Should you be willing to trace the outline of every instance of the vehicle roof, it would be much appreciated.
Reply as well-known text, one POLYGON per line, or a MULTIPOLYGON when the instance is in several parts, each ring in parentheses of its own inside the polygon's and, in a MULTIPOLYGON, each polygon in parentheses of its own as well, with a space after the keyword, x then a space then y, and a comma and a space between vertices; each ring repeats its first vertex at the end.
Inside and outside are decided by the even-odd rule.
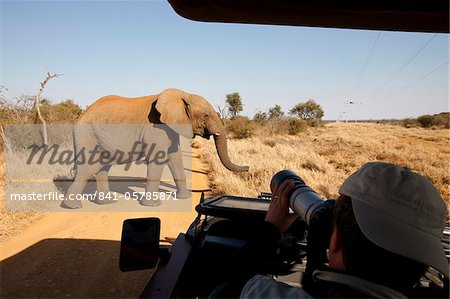
POLYGON ((174 10, 181 16, 191 20, 211 22, 288 25, 353 29, 364 29, 397 31, 449 33, 449 0, 443 0, 168 0, 174 10))

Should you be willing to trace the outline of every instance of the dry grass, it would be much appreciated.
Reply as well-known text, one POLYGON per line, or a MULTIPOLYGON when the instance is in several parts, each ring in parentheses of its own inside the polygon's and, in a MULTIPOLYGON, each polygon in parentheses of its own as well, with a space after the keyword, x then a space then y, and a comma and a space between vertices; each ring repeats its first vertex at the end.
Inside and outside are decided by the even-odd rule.
POLYGON ((7 211, 5 205, 6 198, 5 193, 5 154, 3 150, 0 150, 0 242, 4 241, 12 236, 17 235, 21 231, 27 227, 31 225, 32 222, 40 218, 44 214, 39 212, 17 212, 7 211))
POLYGON ((446 129, 429 130, 420 128, 407 128, 384 124, 327 124, 319 128, 310 128, 304 133, 298 136, 279 135, 269 136, 260 136, 242 140, 229 140, 230 155, 234 163, 245 165, 250 165, 250 173, 231 173, 222 166, 217 156, 213 143, 200 139, 195 141, 202 150, 203 160, 209 163, 211 171, 212 190, 216 194, 227 194, 247 196, 254 196, 263 191, 269 191, 269 183, 273 174, 283 169, 291 169, 297 173, 321 196, 325 198, 337 198, 338 190, 343 181, 363 164, 372 161, 385 161, 408 167, 429 178, 438 189, 443 198, 449 206, 450 162, 450 130, 446 129))
MULTIPOLYGON (((7 179, 4 175, 8 167, 8 179, 30 180, 30 184, 18 184, 10 183, 9 188, 9 192, 16 193, 26 193, 39 192, 42 188, 42 193, 46 193, 52 191, 57 192, 58 190, 53 182, 53 178, 59 175, 70 176, 70 166, 64 165, 54 165, 50 168, 48 161, 45 159, 42 165, 26 165, 25 160, 26 162, 29 152, 17 150, 12 154, 7 155, 9 160, 5 161, 5 153, 2 146, 0 148, 0 241, 4 241, 11 237, 16 235, 35 221, 44 215, 44 211, 48 210, 59 203, 55 201, 41 202, 37 202, 19 201, 8 207, 6 203, 6 187, 7 179), (31 183, 38 178, 38 182, 31 183)), ((61 150, 68 149, 69 144, 66 142, 60 142, 61 150)))

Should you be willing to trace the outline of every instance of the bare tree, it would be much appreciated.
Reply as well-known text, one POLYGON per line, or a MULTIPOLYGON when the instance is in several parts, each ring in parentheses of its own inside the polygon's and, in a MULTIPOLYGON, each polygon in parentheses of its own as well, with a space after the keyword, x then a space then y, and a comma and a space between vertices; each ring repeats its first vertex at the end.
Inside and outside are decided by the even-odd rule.
MULTIPOLYGON (((8 90, 4 85, 0 85, 0 109, 6 109, 6 108, 8 104, 7 100, 2 96, 3 91, 7 91, 8 90)), ((6 137, 3 126, 0 125, 0 135, 3 141, 3 143, 7 151, 11 152, 11 148, 9 143, 6 137)))
POLYGON ((64 74, 52 74, 49 72, 47 72, 46 76, 43 82, 41 82, 41 86, 36 96, 34 106, 37 112, 39 120, 40 120, 43 126, 43 133, 44 145, 47 145, 48 143, 47 130, 46 123, 43 117, 42 116, 40 109, 41 99, 42 92, 43 92, 45 87, 49 80, 53 79, 51 78, 56 78, 63 75, 64 74))
POLYGON ((0 135, 3 141, 3 143, 7 151, 7 152, 11 152, 11 147, 7 138, 6 137, 5 130, 4 132, 3 126, 0 126, 0 135))
POLYGON ((217 105, 218 112, 221 119, 228 119, 228 118, 230 115, 230 113, 226 104, 226 103, 222 105, 217 105))
POLYGON ((0 85, 0 94, 4 91, 8 91, 8 88, 6 86, 2 85, 0 85))
POLYGON ((5 91, 9 90, 4 86, 4 85, 0 85, 0 109, 6 106, 7 105, 7 101, 2 94, 4 90, 5 91))
POLYGON ((3 99, 4 101, 0 103, 1 107, 4 110, 1 112, 8 114, 7 119, 11 119, 12 123, 18 124, 22 124, 29 123, 29 115, 30 117, 29 111, 34 107, 35 97, 31 96, 22 95, 17 97, 10 101, 3 99))

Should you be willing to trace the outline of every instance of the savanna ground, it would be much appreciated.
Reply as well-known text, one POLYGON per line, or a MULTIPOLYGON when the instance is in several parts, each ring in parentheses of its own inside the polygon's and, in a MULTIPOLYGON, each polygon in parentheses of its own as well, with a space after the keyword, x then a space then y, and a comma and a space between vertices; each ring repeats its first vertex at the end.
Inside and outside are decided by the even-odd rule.
MULTIPOLYGON (((450 129, 441 129, 407 128, 396 125, 369 123, 332 123, 316 128, 310 128, 296 136, 276 134, 278 135, 265 134, 265 130, 259 130, 255 137, 239 140, 229 139, 229 152, 235 164, 250 165, 250 171, 246 173, 231 173, 223 167, 218 158, 213 142, 198 138, 194 140, 193 147, 199 148, 203 161, 209 165, 209 176, 213 194, 224 194, 248 196, 256 196, 259 192, 268 191, 271 177, 281 169, 290 169, 300 175, 308 185, 324 198, 337 198, 340 184, 364 163, 372 161, 385 161, 407 167, 427 177, 436 186, 445 202, 450 206, 450 129)), ((21 231, 36 219, 43 213, 32 212, 20 213, 6 211, 4 206, 5 200, 5 160, 4 153, 0 152, 0 192, 1 196, 0 217, 0 240, 5 240, 21 231)))
MULTIPOLYGON (((450 129, 407 128, 385 124, 347 124, 337 123, 308 129, 296 136, 266 133, 261 127, 254 137, 240 140, 229 139, 229 150, 232 161, 238 164, 251 166, 249 173, 231 173, 223 167, 217 156, 213 142, 196 138, 193 143, 195 157, 193 168, 193 186, 199 190, 208 190, 208 179, 213 194, 224 194, 248 196, 255 196, 262 191, 269 191, 269 183, 273 174, 283 169, 291 169, 297 173, 323 198, 335 198, 344 179, 366 162, 373 161, 384 161, 406 166, 428 177, 438 189, 443 198, 449 206, 450 129), (204 164, 197 157, 198 152, 204 164)), ((178 233, 184 231, 195 216, 195 212, 179 213, 168 212, 156 215, 152 212, 138 213, 62 213, 10 212, 5 210, 5 162, 4 153, 0 151, 0 240, 2 244, 2 253, 11 256, 1 261, 2 273, 1 285, 3 297, 47 297, 51 298, 70 297, 86 298, 125 297, 138 297, 151 275, 151 270, 123 273, 118 270, 118 260, 120 229, 123 219, 154 216, 160 217, 162 222, 162 236, 176 237, 178 233)), ((193 206, 199 201, 199 191, 193 195, 193 206)))

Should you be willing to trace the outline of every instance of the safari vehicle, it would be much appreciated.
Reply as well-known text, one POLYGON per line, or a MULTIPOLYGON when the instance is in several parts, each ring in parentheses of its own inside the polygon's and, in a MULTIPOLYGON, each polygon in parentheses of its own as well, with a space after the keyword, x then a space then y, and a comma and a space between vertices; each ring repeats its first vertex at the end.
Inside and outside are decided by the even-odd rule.
MULTIPOLYGON (((220 297, 222 291, 239 271, 246 271, 240 263, 254 253, 246 251, 247 242, 252 238, 257 226, 263 222, 270 203, 271 193, 262 193, 256 198, 248 198, 233 196, 218 196, 205 199, 203 194, 196 208, 198 215, 186 232, 179 235, 170 248, 159 244, 160 220, 156 218, 126 219, 123 226, 121 246, 120 267, 123 272, 157 267, 156 271, 142 293, 140 298, 199 298, 220 297)), ((279 244, 277 257, 262 266, 267 274, 275 275, 280 282, 298 283, 307 270, 306 261, 308 246, 306 242, 307 226, 305 219, 296 221, 283 236, 279 244)), ((419 292, 423 297, 434 298, 443 298, 448 290, 448 281, 439 273, 430 268, 421 280, 421 288, 419 292)), ((447 222, 442 241, 447 257, 450 258, 449 245, 450 226, 447 222)))
MULTIPOLYGON (((141 295, 142 298, 195 297, 219 297, 221 288, 230 280, 237 269, 234 260, 243 250, 255 227, 263 221, 270 202, 271 193, 262 193, 259 197, 251 198, 224 195, 205 199, 203 195, 196 209, 198 215, 184 234, 182 232, 170 247, 159 245, 159 235, 160 223, 159 218, 129 219, 124 222, 121 249, 121 269, 125 271, 158 267, 141 295)), ((171 5, 178 14, 189 19, 198 21, 261 24, 267 24, 399 31, 449 33, 449 2, 440 0, 413 0, 379 1, 375 0, 361 1, 352 0, 336 1, 314 1, 264 0, 260 1, 244 0, 189 1, 185 0, 170 0, 171 5)), ((299 281, 301 276, 305 271, 305 259, 307 252, 305 237, 306 226, 304 221, 298 221, 296 225, 295 233, 285 235, 279 253, 278 262, 267 265, 267 273, 281 277, 281 281, 299 281)), ((425 290, 424 297, 439 296, 448 291, 448 281, 442 280, 438 273, 427 272, 421 282, 425 290)), ((447 224, 443 241, 447 257, 449 257, 449 246, 448 239, 450 232, 447 224)))
MULTIPOLYGON (((243 253, 247 241, 256 227, 263 221, 270 202, 268 198, 269 194, 263 194, 257 198, 248 198, 232 196, 218 196, 205 199, 203 195, 200 202, 196 208, 198 215, 185 233, 181 233, 170 248, 159 245, 159 234, 160 222, 158 218, 127 219, 124 223, 122 235, 120 263, 121 270, 126 271, 157 267, 155 274, 141 294, 141 298, 159 298, 178 297, 182 298, 201 297, 207 297, 215 292, 220 293, 221 287, 229 281, 239 270, 238 262, 236 257, 243 253)), ((305 255, 304 230, 298 228, 296 236, 290 235, 285 237, 286 245, 280 252, 279 263, 268 265, 268 271, 276 275, 300 274, 304 267, 301 260, 305 255)), ((292 276, 292 279, 299 281, 299 276, 292 276)))

